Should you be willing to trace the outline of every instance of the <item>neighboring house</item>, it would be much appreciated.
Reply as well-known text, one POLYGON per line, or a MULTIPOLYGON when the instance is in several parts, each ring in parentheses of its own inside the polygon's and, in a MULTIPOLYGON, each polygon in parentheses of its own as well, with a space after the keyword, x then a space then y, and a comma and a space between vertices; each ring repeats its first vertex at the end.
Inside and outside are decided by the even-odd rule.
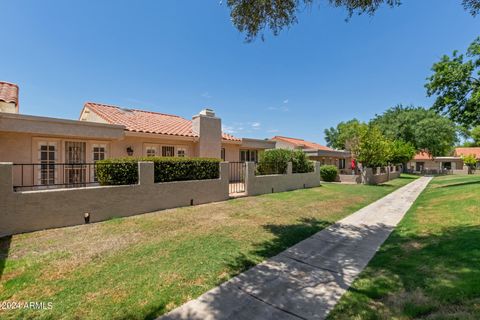
POLYGON ((319 161, 321 165, 334 165, 342 171, 347 172, 351 172, 351 162, 352 158, 349 152, 341 150, 335 150, 325 146, 312 142, 306 141, 302 139, 280 136, 276 136, 270 139, 271 140, 276 142, 276 148, 282 149, 301 150, 305 152, 309 158, 309 159, 319 161))
POLYGON ((407 170, 411 172, 419 172, 430 171, 434 172, 447 171, 454 171, 463 170, 463 162, 462 157, 456 155, 452 156, 433 157, 426 152, 418 152, 412 160, 408 162, 407 166, 407 170))
POLYGON ((477 168, 479 168, 480 170, 480 147, 457 147, 459 148, 455 148, 455 156, 460 157, 468 156, 473 155, 477 161, 477 168))
POLYGON ((190 120, 174 115, 125 108, 89 102, 85 104, 80 116, 80 120, 70 120, 19 114, 18 101, 18 86, 0 81, 0 162, 12 162, 16 164, 27 164, 21 171, 17 168, 14 179, 25 181, 29 181, 33 184, 69 181, 79 181, 88 180, 93 173, 85 172, 85 169, 65 166, 63 172, 55 164, 91 163, 105 158, 159 156, 222 158, 227 161, 249 161, 257 159, 258 153, 266 149, 275 148, 275 142, 266 140, 239 138, 221 132, 221 118, 216 117, 213 110, 205 109, 190 120), (42 164, 33 167, 29 164, 42 164))

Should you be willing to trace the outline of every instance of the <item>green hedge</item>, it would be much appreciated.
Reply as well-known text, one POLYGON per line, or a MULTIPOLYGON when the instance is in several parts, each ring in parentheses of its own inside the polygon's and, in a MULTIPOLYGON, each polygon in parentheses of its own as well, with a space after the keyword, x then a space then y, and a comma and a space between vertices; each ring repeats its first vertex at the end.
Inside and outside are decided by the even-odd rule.
POLYGON ((213 179, 219 179, 219 168, 220 160, 216 159, 202 158, 188 158, 166 157, 148 157, 144 158, 124 158, 103 160, 97 162, 96 171, 98 181, 102 185, 117 185, 134 184, 138 183, 138 161, 147 161, 154 162, 154 180, 156 183, 161 182, 213 179))
POLYGON ((330 182, 331 182, 335 181, 338 174, 338 170, 336 166, 332 165, 325 165, 320 167, 320 175, 323 181, 330 182))
POLYGON ((299 150, 277 149, 273 149, 265 151, 261 155, 259 161, 257 165, 257 174, 261 175, 278 174, 286 174, 287 170, 288 162, 292 162, 292 173, 299 173, 314 172, 314 166, 312 162, 308 160, 304 152, 299 150))

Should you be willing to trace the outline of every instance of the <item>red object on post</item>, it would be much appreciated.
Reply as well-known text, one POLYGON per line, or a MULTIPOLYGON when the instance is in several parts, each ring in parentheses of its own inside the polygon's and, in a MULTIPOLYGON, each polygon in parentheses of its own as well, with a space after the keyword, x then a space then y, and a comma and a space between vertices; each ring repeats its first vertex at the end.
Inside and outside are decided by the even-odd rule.
POLYGON ((355 161, 356 160, 352 159, 351 164, 351 168, 354 169, 355 169, 356 165, 355 166, 355 161))

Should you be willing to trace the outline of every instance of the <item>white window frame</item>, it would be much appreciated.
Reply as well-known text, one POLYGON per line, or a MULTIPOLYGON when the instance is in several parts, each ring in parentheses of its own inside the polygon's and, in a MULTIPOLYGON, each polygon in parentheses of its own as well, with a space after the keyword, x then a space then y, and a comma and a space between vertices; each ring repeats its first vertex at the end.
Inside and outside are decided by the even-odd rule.
MULTIPOLYGON (((107 144, 105 143, 95 143, 91 145, 91 157, 93 163, 97 162, 95 161, 100 161, 108 158, 108 153, 107 144), (95 160, 95 154, 100 154, 100 152, 95 152, 95 148, 103 148, 103 159, 99 159, 95 160)), ((95 169, 95 164, 92 168, 91 173, 91 181, 93 181, 97 182, 96 172, 95 169)))
POLYGON ((146 145, 145 146, 145 156, 149 157, 153 157, 158 156, 158 145, 150 144, 146 145), (149 152, 151 152, 152 150, 154 154, 152 155, 150 154, 149 156, 149 152))
POLYGON ((183 146, 177 146, 175 152, 176 152, 176 156, 179 157, 188 157, 187 148, 183 146), (181 154, 182 151, 183 153, 183 155, 179 155, 181 154))
POLYGON ((258 150, 254 149, 242 149, 238 152, 240 152, 240 156, 239 158, 241 162, 245 161, 246 162, 252 162, 250 161, 257 162, 258 160, 258 150), (242 154, 243 152, 245 156, 243 160, 242 159, 242 154))
MULTIPOLYGON (((58 168, 55 166, 58 162, 58 156, 60 152, 59 146, 60 146, 59 142, 55 140, 56 141, 48 140, 37 140, 37 160, 39 164, 38 168, 35 168, 37 172, 36 174, 37 178, 37 184, 43 186, 47 187, 51 184, 43 184, 42 181, 42 168, 41 170, 42 164, 42 149, 41 151, 42 146, 47 146, 47 151, 46 149, 47 154, 50 153, 49 147, 52 146, 54 147, 54 160, 50 159, 47 155, 47 166, 52 160, 54 165, 53 173, 53 182, 55 185, 58 181, 58 168)), ((50 180, 49 178, 46 179, 50 180)))

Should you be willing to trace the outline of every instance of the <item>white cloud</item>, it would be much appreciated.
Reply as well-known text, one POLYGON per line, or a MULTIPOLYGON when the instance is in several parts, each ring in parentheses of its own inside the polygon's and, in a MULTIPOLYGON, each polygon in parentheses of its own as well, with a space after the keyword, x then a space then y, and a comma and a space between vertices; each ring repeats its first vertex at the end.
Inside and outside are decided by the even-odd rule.
POLYGON ((222 125, 222 131, 229 134, 233 134, 237 132, 233 126, 230 126, 222 125))
POLYGON ((253 122, 248 122, 244 123, 240 122, 236 122, 223 125, 222 126, 222 131, 226 133, 233 134, 250 133, 254 132, 251 130, 260 130, 261 128, 261 123, 257 121, 251 121, 253 122))
POLYGON ((213 97, 208 93, 210 92, 205 92, 201 94, 201 97, 208 99, 213 97))
POLYGON ((288 104, 289 103, 289 99, 285 99, 284 101, 283 99, 283 104, 288 104))

